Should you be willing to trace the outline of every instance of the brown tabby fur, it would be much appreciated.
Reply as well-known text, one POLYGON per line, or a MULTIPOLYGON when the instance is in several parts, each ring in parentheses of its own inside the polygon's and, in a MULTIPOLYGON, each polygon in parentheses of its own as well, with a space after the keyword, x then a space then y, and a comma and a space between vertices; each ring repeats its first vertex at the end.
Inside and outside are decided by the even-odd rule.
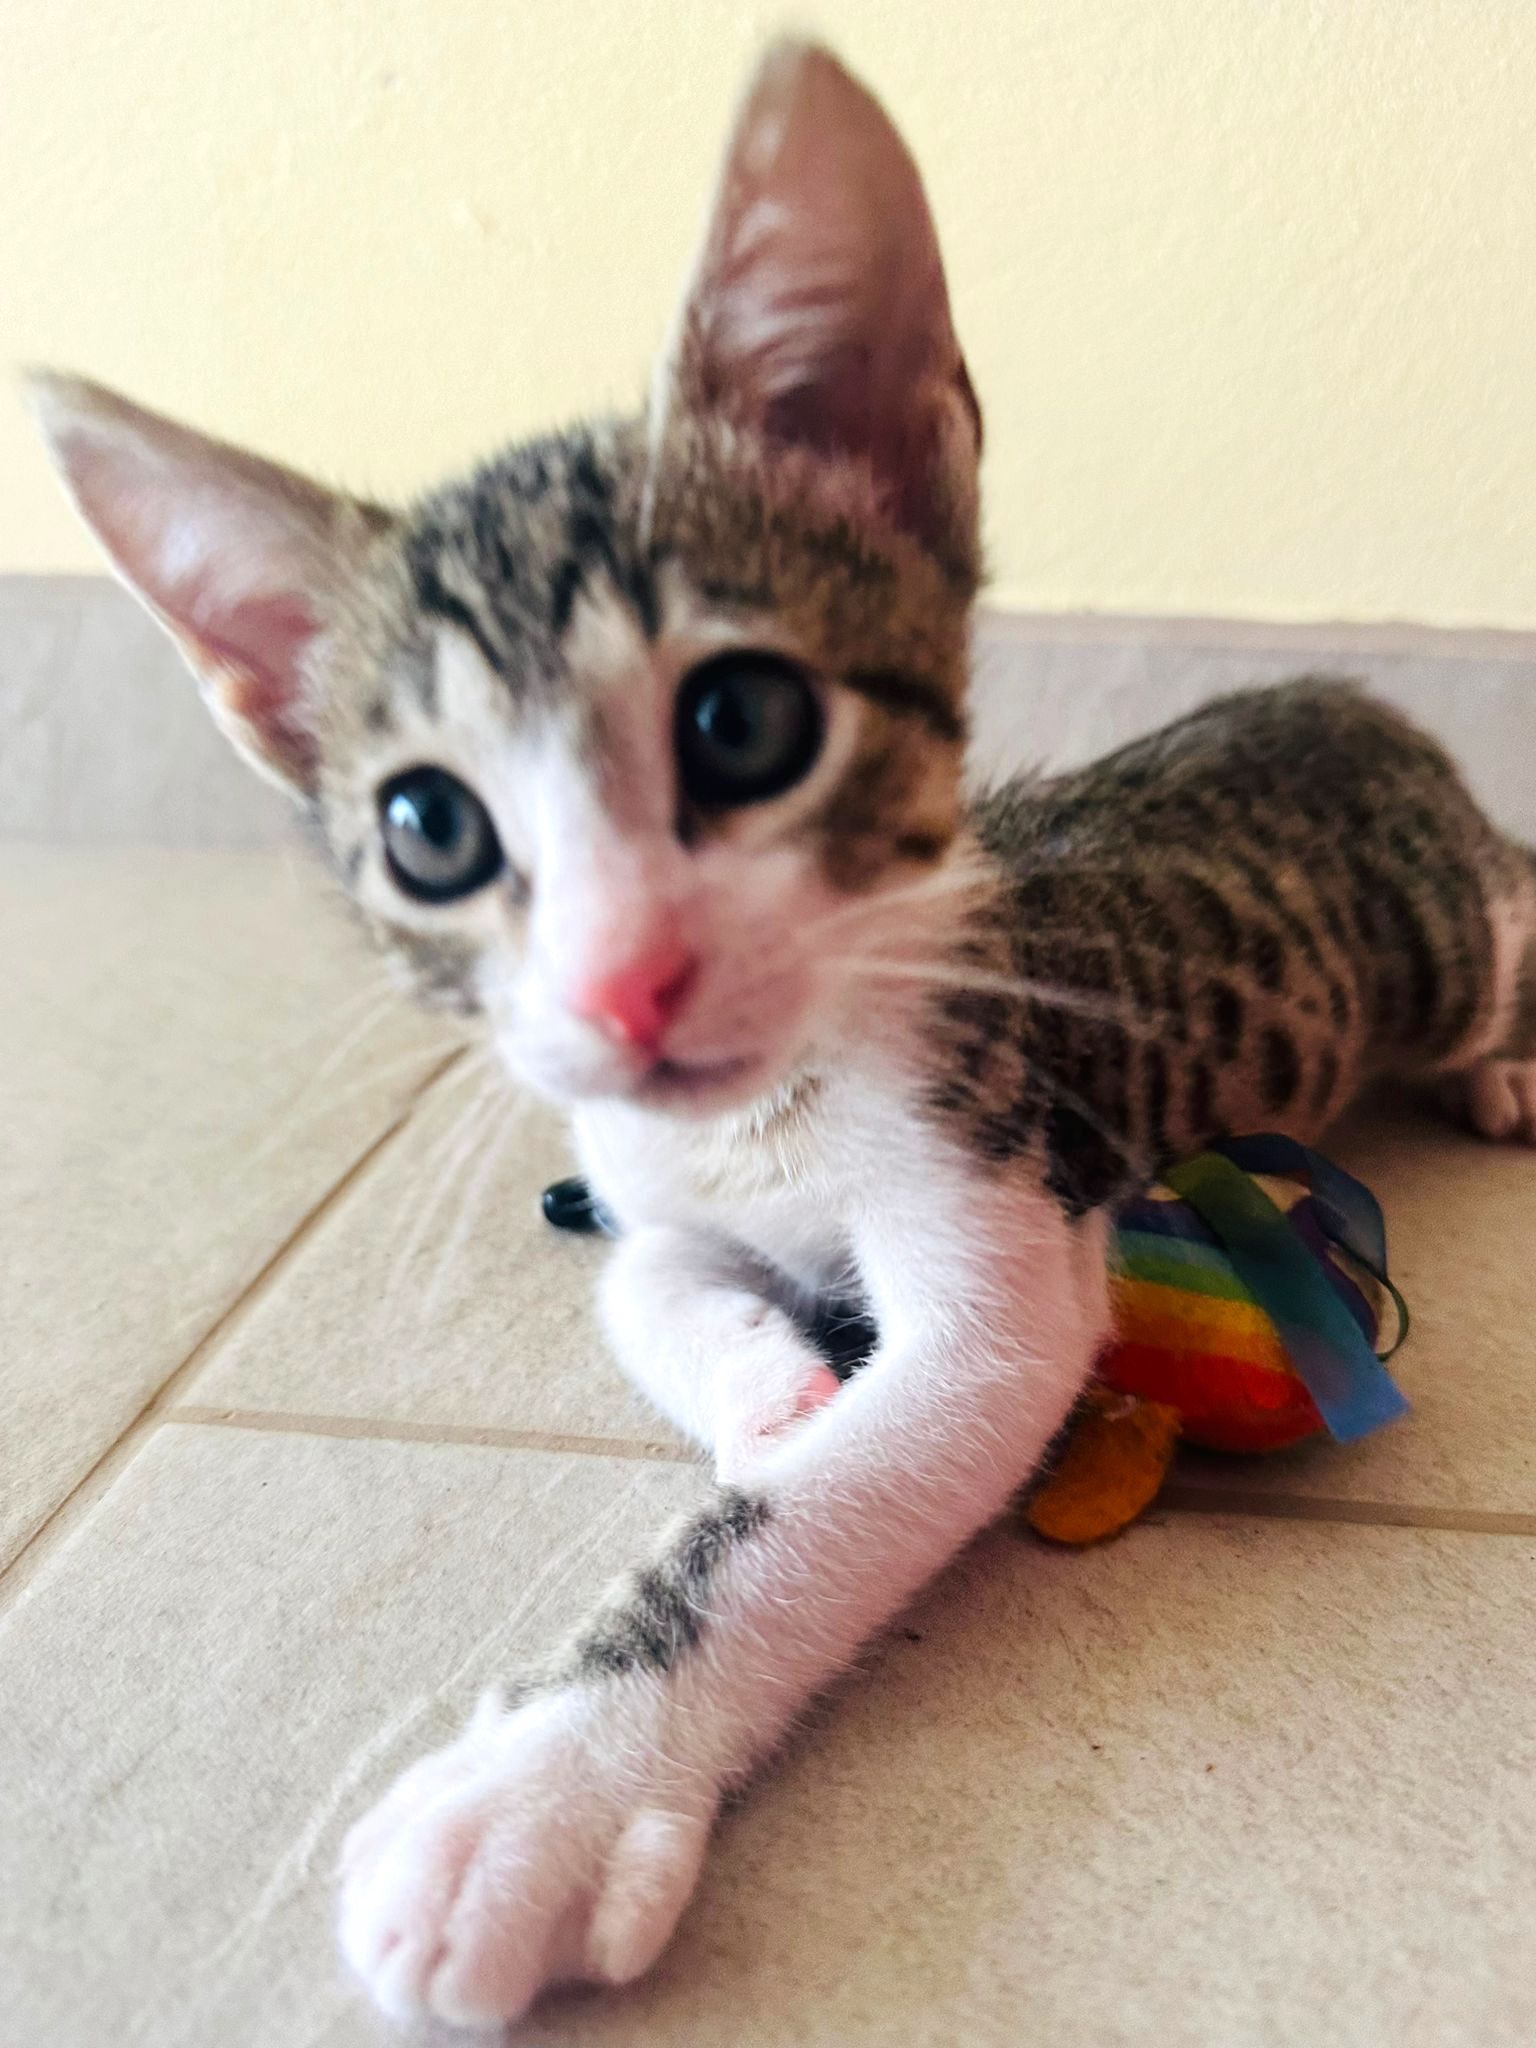
MULTIPOLYGON (((968 812, 960 796, 969 613, 980 565, 957 546, 946 567, 893 528, 858 483, 719 426, 673 434, 644 503, 651 454, 638 423, 587 428, 521 446, 426 501, 377 545, 374 615, 338 636, 355 671, 350 690, 329 676, 318 810, 344 872, 357 855, 326 796, 391 716, 390 685, 431 700, 431 629, 445 619, 471 635, 506 686, 509 722, 524 699, 581 694, 584 679, 565 651, 580 596, 624 604, 653 636, 678 585, 715 611, 771 620, 813 664, 862 696, 861 746, 813 828, 828 875, 849 892, 972 846, 982 879, 957 899, 954 948, 931 999, 931 1111, 1000 1163, 1043 1141, 1053 1186, 1074 1209, 1118 1198, 1214 1134, 1276 1128, 1313 1136, 1368 1078, 1383 1071, 1451 1070, 1481 1055, 1536 1055, 1536 879, 1530 857, 1489 826, 1439 746, 1347 684, 1317 679, 1228 698, 1071 776, 1006 784, 968 812), (1498 963, 1493 920, 1499 912, 1527 933, 1519 994, 1501 1042, 1488 1040, 1498 963)), ((428 999, 472 1006, 474 955, 461 941, 384 929, 428 999)), ((687 832, 730 831, 730 814, 679 821, 687 832)), ((601 747, 601 705, 592 704, 592 744, 601 747)))

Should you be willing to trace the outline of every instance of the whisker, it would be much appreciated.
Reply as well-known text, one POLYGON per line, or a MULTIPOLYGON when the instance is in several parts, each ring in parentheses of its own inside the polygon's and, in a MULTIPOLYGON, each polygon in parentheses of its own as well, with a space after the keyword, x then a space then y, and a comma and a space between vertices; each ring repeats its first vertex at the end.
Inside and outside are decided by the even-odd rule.
POLYGON ((297 1052, 321 1036, 346 1026, 363 1006, 381 1004, 388 998, 398 1003, 402 998, 381 969, 371 968, 366 972, 361 984, 316 1013, 306 1014, 301 1021, 301 1028, 288 1037, 268 1041, 276 1050, 297 1052))
POLYGON ((857 897, 813 918, 806 927, 807 932, 818 936, 851 921, 872 920, 885 913, 966 894, 978 888, 986 879, 984 871, 975 862, 960 858, 913 882, 871 897, 857 897))
POLYGON ((1028 1071, 1031 1081, 1042 1087, 1059 1103, 1076 1114, 1130 1166, 1142 1175, 1150 1175, 1150 1163, 1144 1147, 1133 1143, 1122 1133, 1116 1131, 1099 1116, 1084 1099, 1043 1069, 1030 1064, 1028 1071))
MULTIPOLYGON (((413 1052, 364 1070, 344 1088, 328 1092, 322 1103, 313 1104, 313 1121, 322 1113, 337 1109, 403 1075, 415 1073, 425 1078, 448 1057, 462 1049, 450 1041, 437 1046, 421 1046, 413 1052)), ((253 1160, 263 1157, 290 1132, 307 1097, 314 1091, 308 1086, 295 1101, 292 1112, 249 1156, 253 1160)))
MULTIPOLYGON (((467 1057, 444 1085, 439 1102, 444 1104, 460 1091, 468 1080, 478 1083, 474 1098, 476 1106, 493 1092, 493 1085, 504 1079, 496 1062, 494 1045, 487 1043, 467 1057)), ((420 1161, 422 1167, 429 1167, 440 1158, 460 1126, 460 1119, 456 1116, 444 1130, 439 1132, 427 1142, 420 1161)))
MULTIPOLYGON (((1156 1026, 1143 1015, 1131 1015, 1123 1007, 1104 1002, 1085 993, 1045 983, 969 970, 950 970, 934 963, 889 961, 851 955, 842 964, 856 974, 863 973, 872 979, 888 976, 914 979, 938 985, 1007 994, 1096 1020, 1110 1022, 1134 1036, 1153 1040, 1157 1035, 1156 1026)), ((1087 1101, 1038 1064, 1025 1059, 1029 1081, 1074 1113, 1140 1175, 1150 1171, 1144 1149, 1107 1124, 1087 1101)))
POLYGON ((445 1110, 469 1083, 475 1084, 470 1099, 466 1100, 441 1130, 427 1140, 413 1175, 407 1176, 406 1193, 391 1215, 388 1235, 395 1236, 403 1227, 421 1182, 462 1132, 465 1120, 490 1094, 497 1075, 494 1071, 494 1044, 485 1043, 456 1061, 434 1093, 434 1107, 439 1111, 445 1110))
MULTIPOLYGON (((486 1127, 477 1117, 499 1083, 499 1076, 487 1076, 452 1120, 445 1137, 437 1142, 428 1157, 442 1157, 452 1140, 452 1150, 427 1201, 421 1207, 403 1247, 395 1257, 380 1305, 379 1316, 387 1322, 399 1293, 445 1199, 451 1195, 457 1175, 485 1133, 486 1127)), ((396 1212, 395 1224, 403 1228, 412 1199, 419 1193, 422 1176, 419 1165, 409 1170, 406 1198, 396 1212)))
POLYGON ((285 1114, 242 1161, 246 1169, 263 1162, 300 1127, 307 1127, 317 1121, 322 1112, 332 1112, 405 1074, 415 1073, 425 1080, 442 1060, 460 1050, 465 1041, 448 1040, 434 1046, 419 1046, 414 1052, 364 1070, 344 1088, 328 1092, 322 1101, 315 1100, 318 1076, 312 1077, 301 1086, 285 1114))
MULTIPOLYGON (((461 1055, 468 1050, 468 1041, 448 1039, 436 1045, 418 1047, 415 1051, 366 1070, 344 1090, 327 1096, 327 1107, 343 1103, 379 1084, 402 1074, 417 1071, 425 1072, 452 1055, 461 1055)), ((448 1085, 448 1076, 455 1070, 451 1069, 445 1073, 444 1086, 448 1085)), ((454 1069, 459 1063, 455 1057, 454 1069)))
POLYGON ((526 1120, 528 1102, 526 1097, 510 1101, 499 1129, 495 1129, 491 1143, 466 1181, 453 1229, 438 1260, 432 1280, 423 1298, 418 1319, 423 1325, 431 1322, 444 1283, 455 1266, 475 1222, 479 1201, 505 1153, 508 1141, 526 1120))
POLYGON ((310 1089, 318 1088, 355 1048, 359 1044, 373 1033, 384 1019, 395 1007, 398 999, 389 994, 381 997, 356 1027, 348 1032, 309 1078, 307 1084, 310 1089))
POLYGON ((875 955, 847 955, 839 963, 852 972, 874 978, 910 979, 937 986, 1012 996, 1094 1020, 1113 1023, 1135 1036, 1151 1039, 1159 1035, 1163 1022, 1156 1013, 1130 1012, 1122 1004, 1084 992, 1030 978, 1006 976, 982 969, 951 968, 935 962, 907 961, 875 955))
MULTIPOLYGON (((264 1178, 251 1172, 300 1124, 298 1105, 253 1147, 238 1154, 238 1164, 226 1180, 232 1197, 243 1198, 229 1213, 230 1225, 238 1232, 270 1204, 270 1190, 264 1178)), ((434 1054, 423 1048, 411 1062, 396 1063, 401 1071, 414 1067, 419 1084, 397 1110, 402 1118, 410 1113, 419 1097, 437 1080, 447 1087, 459 1058, 458 1052, 439 1049, 434 1054)), ((356 1085, 329 1098, 327 1105, 349 1101, 397 1069, 393 1065, 377 1071, 356 1085)), ((316 1107, 305 1128, 318 1122, 320 1111, 316 1107)))
MULTIPOLYGON (((500 1127, 477 1116, 464 1143, 459 1146, 445 1168, 435 1190, 428 1214, 432 1224, 446 1214, 451 1221, 445 1242, 453 1236, 462 1212, 467 1190, 477 1179, 480 1167, 488 1153, 494 1150, 500 1135, 500 1127)), ((431 1228, 427 1228, 418 1237, 402 1266, 403 1272, 425 1251, 432 1235, 431 1228)), ((425 1318, 424 1300, 427 1289, 418 1291, 417 1320, 418 1326, 425 1318)), ((440 1257, 434 1268, 428 1288, 435 1288, 440 1277, 441 1261, 440 1257)))

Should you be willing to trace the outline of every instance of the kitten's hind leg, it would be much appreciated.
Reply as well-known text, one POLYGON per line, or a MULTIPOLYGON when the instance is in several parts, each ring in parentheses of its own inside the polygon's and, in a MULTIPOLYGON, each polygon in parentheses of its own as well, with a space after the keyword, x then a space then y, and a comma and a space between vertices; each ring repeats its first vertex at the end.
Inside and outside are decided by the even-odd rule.
POLYGON ((776 1440, 836 1395, 840 1380, 791 1318, 764 1293, 746 1255, 719 1238, 672 1227, 651 1227, 621 1239, 610 1258, 601 1289, 602 1318, 623 1368, 676 1425, 711 1451, 722 1479, 741 1479, 776 1440))
POLYGON ((1461 1105, 1473 1128, 1489 1140, 1536 1145, 1536 1057, 1521 1059, 1486 1059, 1460 1080, 1461 1105))
POLYGON ((1489 915, 1493 934, 1493 995, 1491 1016, 1471 1057, 1447 1083, 1451 1101, 1477 1132, 1493 1141, 1536 1145, 1536 856, 1525 854, 1531 878, 1524 888, 1494 905, 1489 915))

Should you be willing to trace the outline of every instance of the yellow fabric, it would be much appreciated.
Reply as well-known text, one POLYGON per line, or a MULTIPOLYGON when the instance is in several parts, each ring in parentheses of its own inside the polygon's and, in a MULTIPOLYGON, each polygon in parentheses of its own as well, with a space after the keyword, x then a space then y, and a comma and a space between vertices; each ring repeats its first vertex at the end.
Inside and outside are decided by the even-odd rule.
POLYGON ((1117 1276, 1111 1278, 1111 1297, 1119 1339, 1169 1350, 1218 1353, 1246 1363, 1289 1372, 1289 1362, 1270 1318, 1257 1305, 1222 1300, 1169 1286, 1117 1276))

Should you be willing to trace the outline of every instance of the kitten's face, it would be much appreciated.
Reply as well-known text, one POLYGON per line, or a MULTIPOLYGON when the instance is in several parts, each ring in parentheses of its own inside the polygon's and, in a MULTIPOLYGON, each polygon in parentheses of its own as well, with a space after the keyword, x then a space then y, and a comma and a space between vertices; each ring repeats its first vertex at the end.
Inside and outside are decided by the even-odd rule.
POLYGON ((485 1016, 510 1066, 543 1093, 565 1100, 617 1095, 694 1114, 748 1101, 776 1083, 846 1025, 851 1001, 872 992, 856 963, 890 945, 893 902, 943 857, 956 825, 968 589, 879 516, 870 495, 770 459, 730 435, 693 432, 654 460, 638 430, 615 428, 558 437, 517 451, 434 499, 380 542, 358 595, 373 608, 367 628, 345 620, 322 653, 315 808, 338 865, 375 935, 423 995, 485 1016))
POLYGON ((880 108, 826 53, 794 45, 768 58, 742 111, 696 272, 644 419, 528 444, 402 515, 344 498, 72 380, 41 380, 38 409, 72 492, 117 567, 183 645, 216 717, 246 755, 306 804, 373 934, 424 997, 485 1016, 510 1066, 556 1099, 619 1097, 694 1114, 754 1100, 879 1003, 879 988, 849 963, 898 944, 909 887, 944 858, 958 818, 967 617, 977 579, 978 415, 952 328, 934 232, 913 163, 880 108))

